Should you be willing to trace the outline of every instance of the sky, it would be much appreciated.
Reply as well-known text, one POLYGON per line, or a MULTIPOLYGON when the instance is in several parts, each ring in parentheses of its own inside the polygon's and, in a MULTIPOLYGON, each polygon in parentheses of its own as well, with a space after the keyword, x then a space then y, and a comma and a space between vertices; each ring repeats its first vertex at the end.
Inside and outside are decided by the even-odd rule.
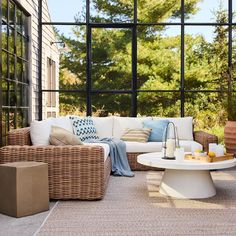
MULTIPOLYGON (((63 1, 53 0, 48 0, 48 4, 51 17, 51 20, 55 22, 74 22, 74 17, 78 12, 82 12, 82 7, 86 0, 69 0, 63 1)), ((197 14, 193 16, 185 22, 213 22, 213 18, 214 16, 212 10, 218 8, 220 0, 204 0, 201 2, 199 2, 197 6, 201 9, 197 14)), ((211 41, 212 37, 213 27, 205 26, 188 26, 185 31, 186 33, 197 34, 203 34, 208 41, 211 41)), ((180 27, 169 27, 169 30, 167 29, 165 34, 171 36, 180 34, 180 27)), ((58 29, 68 35, 72 36, 70 32, 70 26, 57 26, 58 29)), ((223 6, 227 9, 228 0, 222 0, 223 6)), ((233 0, 233 9, 236 9, 236 4, 233 0)))

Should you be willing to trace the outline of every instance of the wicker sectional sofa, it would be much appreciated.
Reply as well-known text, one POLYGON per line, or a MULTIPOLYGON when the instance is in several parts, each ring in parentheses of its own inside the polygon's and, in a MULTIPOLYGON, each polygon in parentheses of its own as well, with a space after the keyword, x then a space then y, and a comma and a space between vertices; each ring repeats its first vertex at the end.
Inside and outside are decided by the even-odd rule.
MULTIPOLYGON (((0 164, 17 161, 38 161, 48 163, 49 171, 49 191, 51 199, 74 199, 89 200, 102 199, 105 193, 111 171, 111 160, 109 156, 109 152, 105 146, 98 143, 73 146, 31 145, 34 139, 32 130, 33 126, 25 128, 17 129, 10 132, 8 136, 8 146, 5 146, 0 149, 0 164)), ((201 131, 193 132, 192 127, 192 118, 167 118, 175 123, 180 132, 180 145, 184 147, 187 152, 193 146, 207 150, 208 144, 212 142, 218 142, 217 137, 201 131), (191 140, 184 140, 185 137, 191 140)), ((93 117, 94 124, 97 130, 99 137, 114 137, 119 138, 126 127, 136 128, 140 128, 145 119, 156 119, 151 117, 140 118, 120 117, 107 117, 105 118, 93 117)), ((132 170, 148 170, 149 168, 137 163, 137 155, 147 152, 160 151, 161 147, 161 143, 149 142, 145 143, 126 142, 127 150, 127 155, 130 166, 132 170)), ((65 117, 61 118, 53 118, 50 120, 51 124, 57 125, 63 127, 69 127, 68 118, 65 117)), ((38 134, 42 138, 48 135, 49 129, 37 130, 38 134)))

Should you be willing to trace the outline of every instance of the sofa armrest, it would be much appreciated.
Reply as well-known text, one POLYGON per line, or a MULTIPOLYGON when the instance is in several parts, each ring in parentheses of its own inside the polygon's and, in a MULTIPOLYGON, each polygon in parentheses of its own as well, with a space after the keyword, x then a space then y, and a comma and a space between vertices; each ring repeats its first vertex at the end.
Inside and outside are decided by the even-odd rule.
POLYGON ((203 150, 206 151, 208 151, 209 145, 209 143, 218 143, 218 137, 215 135, 213 135, 203 131, 194 131, 194 140, 199 143, 203 146, 203 150))
POLYGON ((104 194, 105 185, 104 176, 104 149, 100 146, 79 145, 73 146, 55 146, 51 145, 47 146, 6 146, 0 148, 0 164, 18 161, 34 161, 43 162, 48 164, 49 184, 50 199, 83 199, 87 200, 96 199, 101 199, 104 194))
POLYGON ((21 145, 19 146, 27 145, 31 145, 30 132, 30 127, 25 127, 27 128, 22 128, 11 130, 8 134, 8 145, 21 145))

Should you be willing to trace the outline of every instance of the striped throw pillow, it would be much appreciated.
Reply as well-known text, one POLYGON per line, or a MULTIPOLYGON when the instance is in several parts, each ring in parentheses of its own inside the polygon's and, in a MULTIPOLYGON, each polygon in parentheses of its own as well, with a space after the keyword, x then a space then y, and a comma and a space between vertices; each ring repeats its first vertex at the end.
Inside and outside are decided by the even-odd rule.
POLYGON ((147 142, 151 132, 151 129, 149 128, 145 128, 141 129, 126 129, 124 133, 121 138, 121 140, 126 141, 130 141, 143 142, 147 142))

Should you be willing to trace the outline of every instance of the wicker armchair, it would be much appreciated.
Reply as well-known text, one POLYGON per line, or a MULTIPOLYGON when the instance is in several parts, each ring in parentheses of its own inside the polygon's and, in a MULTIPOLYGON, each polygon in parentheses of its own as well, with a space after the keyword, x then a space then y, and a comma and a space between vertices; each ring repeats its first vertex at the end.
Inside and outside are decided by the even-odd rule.
POLYGON ((102 147, 98 146, 79 145, 77 146, 31 146, 30 136, 29 134, 30 128, 22 128, 10 132, 8 137, 9 145, 1 148, 0 151, 0 162, 1 164, 9 162, 22 161, 36 161, 48 163, 49 175, 49 193, 51 199, 72 199, 91 200, 103 198, 108 182, 111 170, 111 161, 109 156, 104 163, 104 152, 102 147))

